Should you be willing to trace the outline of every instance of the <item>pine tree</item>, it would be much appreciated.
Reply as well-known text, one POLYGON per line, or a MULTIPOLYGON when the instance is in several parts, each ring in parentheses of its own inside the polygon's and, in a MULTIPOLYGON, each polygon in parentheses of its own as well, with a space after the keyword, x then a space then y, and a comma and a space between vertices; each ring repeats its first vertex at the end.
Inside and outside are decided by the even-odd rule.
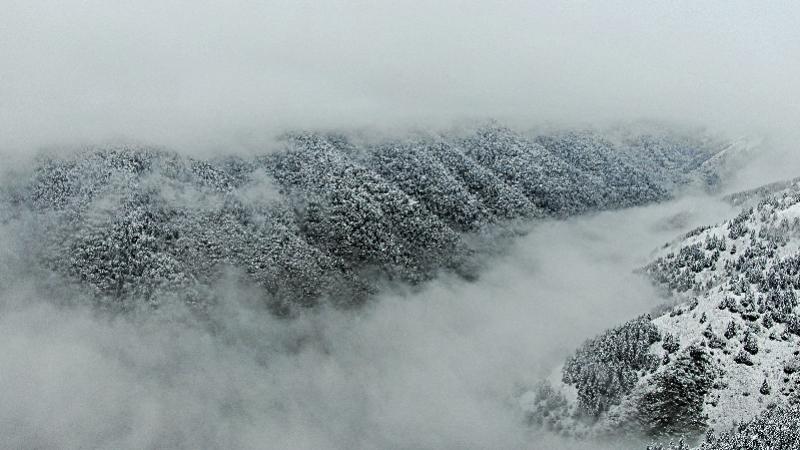
POLYGON ((704 348, 694 345, 679 354, 672 365, 656 376, 654 387, 641 397, 638 407, 638 415, 639 423, 648 434, 658 436, 682 433, 697 433, 705 430, 706 425, 703 410, 705 396, 709 393, 715 375, 709 355, 704 348))
POLYGON ((754 334, 748 331, 744 336, 743 349, 749 353, 753 355, 757 354, 759 350, 758 344, 756 338, 755 340, 754 334))
POLYGON ((759 391, 762 395, 769 395, 771 391, 771 389, 768 383, 766 378, 765 377, 759 391))
POLYGON ((754 364, 751 357, 748 353, 743 350, 740 350, 734 358, 734 362, 738 363, 739 364, 743 364, 748 366, 752 366, 754 364))
POLYGON ((680 348, 680 344, 678 338, 674 335, 670 333, 665 333, 662 344, 662 348, 668 353, 674 353, 680 348))
POLYGON ((724 333, 725 338, 730 339, 731 339, 736 336, 737 332, 737 327, 734 321, 732 319, 728 324, 724 333))
POLYGON ((774 324, 774 322, 772 314, 768 312, 763 315, 762 322, 763 326, 768 329, 772 327, 774 324))

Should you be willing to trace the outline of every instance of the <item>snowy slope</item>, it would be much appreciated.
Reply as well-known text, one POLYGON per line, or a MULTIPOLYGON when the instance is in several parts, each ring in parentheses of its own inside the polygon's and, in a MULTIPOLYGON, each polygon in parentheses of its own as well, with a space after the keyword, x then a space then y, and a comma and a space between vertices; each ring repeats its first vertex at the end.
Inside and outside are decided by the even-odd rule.
POLYGON ((201 310, 208 299, 208 287, 231 269, 262 288, 268 302, 281 314, 325 301, 352 306, 362 304, 381 280, 415 284, 434 278, 441 271, 451 271, 469 278, 477 274, 475 255, 500 235, 514 235, 508 221, 533 220, 545 216, 563 217, 589 211, 638 205, 670 198, 675 180, 686 183, 700 175, 697 168, 725 148, 722 142, 697 140, 680 134, 638 137, 651 150, 632 158, 629 145, 613 145, 597 133, 569 132, 531 138, 493 123, 468 133, 421 136, 377 142, 355 142, 340 134, 303 132, 286 135, 277 150, 246 157, 230 156, 201 160, 154 148, 122 147, 91 149, 75 154, 42 156, 30 172, 20 172, 12 184, 0 186, 3 220, 21 220, 20 252, 32 256, 31 267, 42 270, 42 279, 55 274, 86 289, 105 307, 125 310, 141 304, 158 307, 159 298, 173 294, 201 310), (674 163, 655 178, 647 174, 663 158, 674 163))
POLYGON ((770 406, 795 404, 800 398, 800 323, 797 294, 800 285, 800 182, 792 181, 731 198, 750 200, 739 216, 718 225, 699 228, 659 249, 644 271, 673 295, 673 303, 653 317, 640 318, 615 329, 585 343, 562 369, 562 379, 551 383, 551 388, 528 393, 522 402, 533 421, 574 434, 599 434, 628 433, 660 436, 675 433, 700 433, 707 428, 726 431, 735 423, 747 422, 770 406), (649 346, 647 353, 632 359, 633 349, 649 346), (648 337, 630 331, 648 329, 648 337))

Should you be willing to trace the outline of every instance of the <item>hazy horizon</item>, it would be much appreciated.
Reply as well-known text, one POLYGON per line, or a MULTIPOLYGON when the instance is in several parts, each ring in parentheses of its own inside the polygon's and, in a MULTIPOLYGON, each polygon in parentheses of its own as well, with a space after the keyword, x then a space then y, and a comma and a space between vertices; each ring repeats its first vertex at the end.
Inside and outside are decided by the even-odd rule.
POLYGON ((444 127, 462 120, 493 118, 524 127, 546 124, 581 126, 646 118, 706 126, 736 135, 756 133, 792 133, 800 113, 797 102, 800 41, 795 25, 800 16, 800 7, 790 1, 759 5, 744 1, 678 2, 663 5, 621 1, 603 2, 514 1, 490 3, 467 1, 377 3, 354 1, 226 3, 225 7, 211 2, 147 1, 126 5, 70 0, 63 2, 6 2, 0 34, 0 55, 7 63, 0 70, 0 148, 6 153, 28 152, 42 147, 125 139, 189 150, 227 151, 257 147, 285 129, 444 127))

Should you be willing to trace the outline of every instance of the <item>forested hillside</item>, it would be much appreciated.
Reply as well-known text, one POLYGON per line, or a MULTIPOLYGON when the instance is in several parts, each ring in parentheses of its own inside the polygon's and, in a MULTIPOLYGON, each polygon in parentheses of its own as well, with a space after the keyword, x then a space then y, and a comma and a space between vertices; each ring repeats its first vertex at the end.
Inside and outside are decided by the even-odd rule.
POLYGON ((177 298, 200 310, 209 299, 208 287, 230 270, 259 285, 276 313, 284 314, 325 301, 345 308, 365 302, 381 280, 417 284, 448 270, 471 279, 479 272, 475 255, 513 222, 549 217, 561 218, 591 211, 640 205, 669 198, 679 186, 694 184, 711 189, 716 181, 702 165, 725 150, 727 145, 697 134, 663 131, 608 137, 597 131, 563 131, 542 135, 527 135, 493 123, 471 132, 364 142, 340 134, 296 133, 285 135, 278 150, 250 157, 228 156, 202 160, 155 148, 125 147, 89 149, 73 154, 41 155, 31 171, 17 171, 2 191, 4 222, 22 224, 21 251, 29 256, 32 269, 53 273, 89 291, 100 305, 115 310, 159 305, 166 298, 177 298))
POLYGON ((709 430, 713 431, 697 449, 744 449, 797 448, 796 419, 792 414, 800 400, 800 351, 797 346, 800 338, 800 310, 797 303, 800 286, 800 183, 794 180, 727 197, 742 208, 740 214, 721 224, 697 228, 659 250, 654 261, 642 270, 672 296, 671 304, 657 315, 641 317, 586 342, 564 363, 560 384, 545 385, 527 395, 525 405, 532 422, 572 435, 614 435, 643 436, 658 440, 685 436, 688 443, 665 448, 689 448, 689 443, 709 430))

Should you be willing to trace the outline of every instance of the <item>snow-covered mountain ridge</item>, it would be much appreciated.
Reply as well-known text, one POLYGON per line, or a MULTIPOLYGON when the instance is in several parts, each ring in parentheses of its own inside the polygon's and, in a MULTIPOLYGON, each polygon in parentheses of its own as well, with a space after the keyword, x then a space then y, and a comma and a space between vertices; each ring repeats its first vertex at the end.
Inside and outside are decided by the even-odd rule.
POLYGON ((532 137, 493 123, 468 133, 363 143, 339 134, 299 133, 287 135, 278 151, 247 157, 231 156, 201 160, 154 148, 107 148, 40 158, 30 172, 22 172, 0 191, 5 221, 18 227, 20 252, 33 258, 23 264, 43 270, 42 279, 57 275, 87 290, 105 307, 119 309, 156 306, 173 296, 201 310, 210 297, 209 288, 229 268, 262 288, 267 302, 281 315, 325 301, 338 305, 359 305, 372 294, 377 279, 416 284, 434 278, 439 271, 452 271, 468 278, 477 275, 479 262, 475 255, 495 241, 497 236, 514 234, 513 221, 526 222, 543 216, 560 217, 662 201, 689 184, 713 189, 719 174, 703 166, 730 146, 697 134, 666 131, 620 134, 607 138, 600 132, 563 131, 532 137))
MULTIPOLYGON (((586 435, 627 434, 653 436, 700 434, 707 429, 725 431, 736 423, 747 423, 756 416, 788 418, 792 415, 766 412, 772 408, 787 408, 800 402, 800 320, 797 293, 800 288, 800 182, 795 180, 728 197, 745 208, 735 217, 718 225, 699 227, 656 251, 655 260, 642 270, 672 294, 674 303, 657 315, 638 318, 585 343, 563 366, 561 379, 523 396, 523 405, 534 422, 569 434, 586 435)), ((714 445, 711 440, 702 449, 734 448, 714 445)), ((734 447, 738 448, 794 448, 798 447, 764 447, 734 447)))

